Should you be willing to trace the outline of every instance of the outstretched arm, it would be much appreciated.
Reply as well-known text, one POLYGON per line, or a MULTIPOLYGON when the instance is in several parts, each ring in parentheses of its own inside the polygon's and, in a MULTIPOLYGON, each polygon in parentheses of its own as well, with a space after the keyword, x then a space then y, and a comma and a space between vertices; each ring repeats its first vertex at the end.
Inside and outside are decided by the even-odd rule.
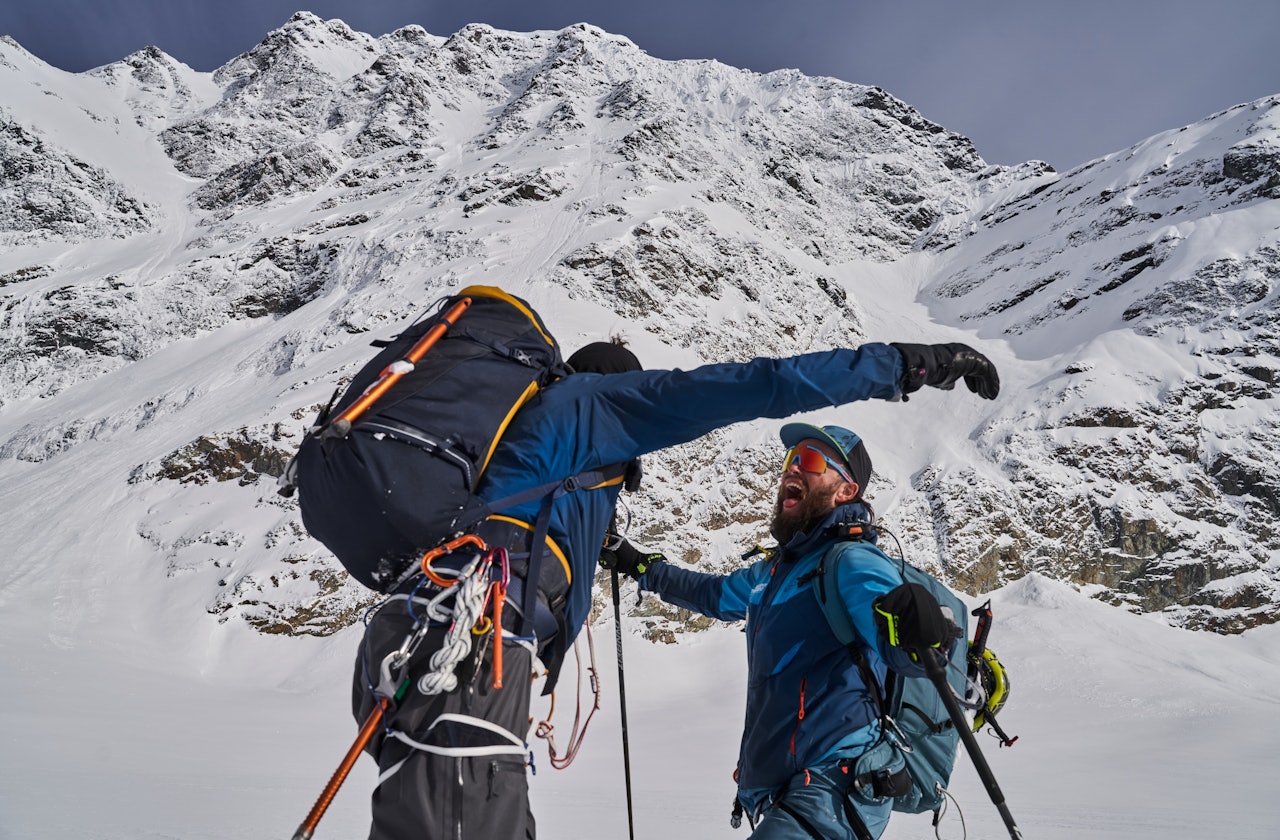
POLYGON ((739 620, 746 617, 750 597, 760 580, 767 576, 767 566, 757 564, 726 575, 707 574, 671 566, 660 553, 640 551, 624 539, 611 536, 600 556, 600 565, 639 580, 642 590, 654 592, 668 603, 725 621, 739 620))
POLYGON ((927 385, 948 389, 961 377, 978 395, 992 400, 999 392, 999 379, 995 368, 986 357, 963 344, 933 345, 895 345, 869 343, 857 348, 833 350, 785 358, 760 358, 744 363, 706 365, 689 371, 635 371, 594 379, 580 406, 580 427, 608 430, 609 434, 593 435, 591 443, 599 463, 613 463, 695 439, 715 429, 738 422, 765 417, 776 418, 867 399, 894 399, 927 385))

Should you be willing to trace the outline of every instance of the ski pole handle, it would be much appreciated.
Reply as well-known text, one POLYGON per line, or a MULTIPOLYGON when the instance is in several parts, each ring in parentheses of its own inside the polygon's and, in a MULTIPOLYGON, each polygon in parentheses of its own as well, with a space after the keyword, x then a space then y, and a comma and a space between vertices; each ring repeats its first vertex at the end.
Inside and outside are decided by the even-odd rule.
POLYGON ((980 660, 986 647, 992 619, 991 601, 989 599, 986 603, 972 611, 971 615, 978 619, 976 631, 969 652, 970 657, 980 660))
POLYGON ((379 697, 377 706, 372 710, 359 731, 355 741, 350 748, 307 816, 295 831, 292 840, 310 840, 318 824, 347 777, 355 762, 376 732, 386 710, 390 705, 390 701, 384 697, 379 697))

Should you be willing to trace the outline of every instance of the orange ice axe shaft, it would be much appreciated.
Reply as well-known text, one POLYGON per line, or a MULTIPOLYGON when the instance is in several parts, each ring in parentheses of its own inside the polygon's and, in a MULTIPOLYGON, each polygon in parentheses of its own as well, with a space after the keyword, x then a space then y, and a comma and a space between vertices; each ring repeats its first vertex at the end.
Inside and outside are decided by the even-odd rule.
POLYGON ((383 370, 377 380, 373 383, 333 421, 332 427, 338 436, 345 436, 351 425, 405 374, 409 373, 425 354, 447 331, 472 304, 471 297, 464 297, 458 301, 443 314, 441 320, 424 333, 403 358, 392 363, 383 370))

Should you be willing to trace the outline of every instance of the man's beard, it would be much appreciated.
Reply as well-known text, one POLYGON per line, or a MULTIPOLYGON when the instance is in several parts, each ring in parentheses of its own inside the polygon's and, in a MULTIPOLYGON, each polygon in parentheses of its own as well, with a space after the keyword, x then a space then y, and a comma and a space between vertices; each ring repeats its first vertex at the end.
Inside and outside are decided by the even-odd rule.
POLYGON ((833 498, 840 489, 840 484, 828 487, 808 488, 799 503, 791 509, 784 509, 783 504, 786 495, 784 489, 780 486, 771 525, 771 532, 780 545, 784 546, 800 532, 809 532, 823 520, 835 507, 833 498))

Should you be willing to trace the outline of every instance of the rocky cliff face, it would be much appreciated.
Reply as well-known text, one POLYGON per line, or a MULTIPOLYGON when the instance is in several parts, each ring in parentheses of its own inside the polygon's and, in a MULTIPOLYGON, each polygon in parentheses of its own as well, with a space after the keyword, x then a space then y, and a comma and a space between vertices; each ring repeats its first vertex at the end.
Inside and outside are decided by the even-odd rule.
POLYGON ((0 127, 0 217, 3 221, 3 244, 14 245, 34 238, 118 236, 123 237, 151 226, 152 218, 145 205, 100 167, 94 166, 51 144, 42 137, 38 129, 11 122, 0 127))
MULTIPOLYGON (((877 339, 983 341, 1006 373, 1006 396, 986 414, 968 405, 943 422, 906 406, 886 420, 869 409, 847 421, 877 439, 876 503, 909 555, 972 592, 996 587, 1033 569, 1092 588, 1100 597, 1184 623, 1228 631, 1275 618, 1276 449, 1274 284, 1278 268, 1275 101, 1241 106, 1060 176, 1041 163, 989 168, 971 144, 880 89, 786 72, 756 75, 712 62, 659 62, 625 39, 582 24, 557 32, 511 33, 473 25, 445 39, 411 26, 378 39, 303 12, 212 74, 197 74, 152 48, 85 75, 58 74, 10 42, 0 43, 0 81, 15 94, 4 110, 0 282, 0 474, 45 488, 87 475, 111 493, 85 494, 85 516, 127 520, 134 548, 216 621, 243 620, 266 632, 327 633, 351 621, 368 598, 298 526, 295 509, 268 486, 315 410, 368 355, 368 339, 388 336, 440 295, 469 282, 497 283, 534 302, 567 347, 624 332, 654 367, 797 353, 877 339)), ((764 532, 778 458, 770 424, 750 424, 648 459, 648 491, 630 502, 634 536, 704 568, 725 569, 764 532)), ((33 549, 19 535, 5 538, 20 572, 76 547, 70 534, 33 549)), ((670 637, 689 617, 649 605, 654 635, 670 637)))
MULTIPOLYGON (((1280 97, 1230 108, 1188 128, 1170 131, 994 204, 965 224, 934 232, 926 245, 947 255, 931 286, 936 310, 970 325, 982 336, 1003 338, 1021 355, 1044 354, 1048 363, 1033 402, 985 424, 981 446, 1018 491, 988 505, 1012 538, 1005 549, 972 559, 970 575, 983 586, 1035 568, 1103 590, 1105 598, 1197 627, 1233 631, 1277 619, 1276 530, 1280 484, 1274 455, 1280 424, 1277 414, 1277 283, 1280 279, 1280 210, 1273 201, 1280 172, 1274 152, 1280 140, 1280 97)), ((943 509, 972 490, 924 480, 943 509)))

